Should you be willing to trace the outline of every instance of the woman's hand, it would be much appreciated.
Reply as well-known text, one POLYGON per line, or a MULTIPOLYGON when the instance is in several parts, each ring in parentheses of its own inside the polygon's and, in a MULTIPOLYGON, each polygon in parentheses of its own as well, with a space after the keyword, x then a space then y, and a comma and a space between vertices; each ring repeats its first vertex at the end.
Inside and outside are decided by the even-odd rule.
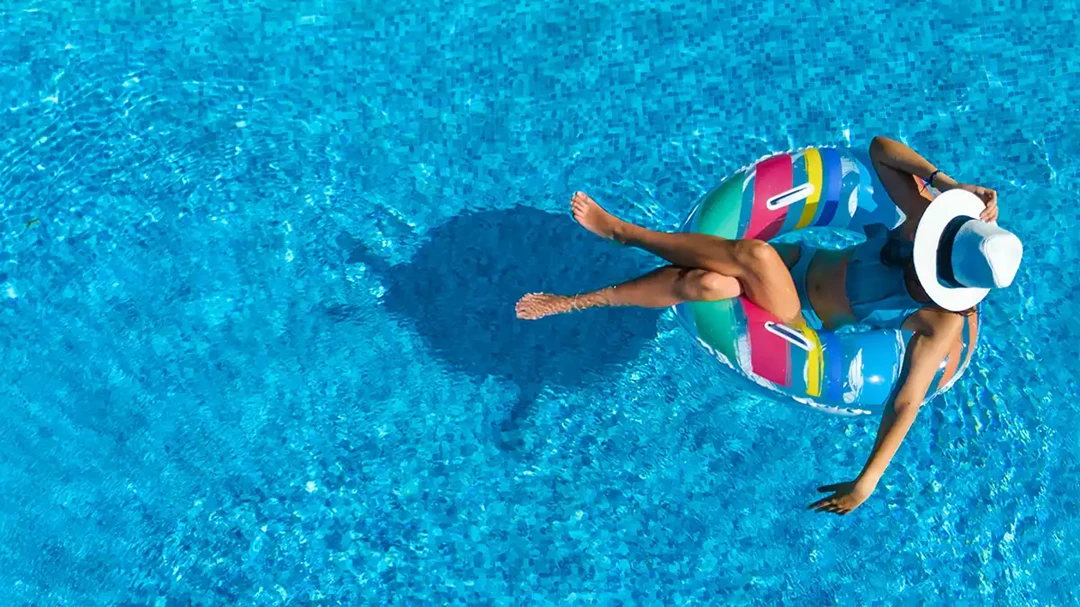
POLYGON ((856 481, 852 481, 819 487, 818 492, 833 492, 833 494, 810 505, 807 510, 813 509, 817 512, 828 512, 840 515, 846 515, 862 504, 873 493, 874 487, 863 484, 856 481))
POLYGON ((976 185, 966 184, 958 184, 957 188, 973 193, 981 199, 986 205, 979 218, 986 222, 992 222, 996 221, 998 217, 997 194, 995 190, 976 185))

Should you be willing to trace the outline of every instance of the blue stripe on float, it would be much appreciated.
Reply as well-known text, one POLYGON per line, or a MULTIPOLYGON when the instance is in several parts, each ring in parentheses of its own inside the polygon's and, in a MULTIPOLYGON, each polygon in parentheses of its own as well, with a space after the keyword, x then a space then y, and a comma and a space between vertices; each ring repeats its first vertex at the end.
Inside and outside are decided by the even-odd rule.
POLYGON ((819 205, 823 206, 819 216, 815 222, 814 226, 828 226, 837 212, 842 185, 842 167, 839 152, 835 149, 825 148, 820 150, 822 162, 823 182, 824 193, 819 205))
POLYGON ((807 388, 806 368, 809 358, 809 353, 801 348, 793 346, 790 350, 790 385, 789 389, 791 393, 797 396, 807 396, 807 388))
POLYGON ((895 385, 903 351, 897 338, 896 331, 876 331, 851 337, 856 341, 862 365, 861 371, 862 385, 858 399, 859 403, 866 406, 882 407, 887 401, 895 385))
POLYGON ((823 348, 824 376, 824 388, 822 392, 825 403, 833 405, 843 405, 842 397, 844 388, 843 383, 844 378, 843 369, 845 354, 841 341, 833 332, 824 331, 819 333, 823 348))

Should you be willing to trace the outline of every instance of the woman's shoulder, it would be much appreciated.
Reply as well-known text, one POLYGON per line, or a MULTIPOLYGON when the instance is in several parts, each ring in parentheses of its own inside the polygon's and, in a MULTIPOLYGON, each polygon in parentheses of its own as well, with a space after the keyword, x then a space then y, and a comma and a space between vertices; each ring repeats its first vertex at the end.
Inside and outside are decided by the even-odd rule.
POLYGON ((951 311, 935 306, 927 306, 913 313, 905 320, 903 328, 929 336, 958 333, 962 330, 966 313, 951 311))

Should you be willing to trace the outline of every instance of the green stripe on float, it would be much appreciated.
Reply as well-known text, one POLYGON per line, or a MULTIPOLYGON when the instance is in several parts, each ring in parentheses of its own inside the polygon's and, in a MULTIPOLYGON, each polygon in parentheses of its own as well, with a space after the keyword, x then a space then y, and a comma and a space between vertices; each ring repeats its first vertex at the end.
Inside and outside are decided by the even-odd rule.
POLYGON ((696 231, 702 233, 733 240, 739 236, 739 223, 742 200, 742 183, 745 175, 739 173, 726 180, 723 184, 713 191, 701 205, 696 222, 696 231))
POLYGON ((736 357, 736 343, 737 337, 734 314, 734 308, 737 298, 710 302, 693 302, 689 304, 695 323, 699 337, 724 356, 733 364, 739 366, 736 357))

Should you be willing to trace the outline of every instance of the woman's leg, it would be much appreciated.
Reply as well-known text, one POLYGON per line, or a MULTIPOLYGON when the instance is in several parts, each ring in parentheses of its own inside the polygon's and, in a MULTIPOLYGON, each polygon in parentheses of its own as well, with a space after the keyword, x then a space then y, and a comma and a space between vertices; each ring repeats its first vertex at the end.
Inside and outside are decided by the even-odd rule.
POLYGON ((789 271, 782 258, 773 247, 760 240, 730 240, 702 234, 660 232, 649 230, 614 217, 585 194, 577 192, 571 204, 574 217, 584 227, 595 234, 646 250, 663 258, 677 266, 702 269, 736 279, 750 300, 785 321, 796 320, 800 313, 799 297, 789 271))
POLYGON ((540 293, 524 295, 516 306, 517 317, 525 319, 536 319, 551 315, 597 307, 618 306, 635 306, 649 308, 665 308, 687 301, 713 301, 735 297, 741 294, 741 286, 736 279, 700 269, 690 269, 668 266, 653 271, 634 280, 581 295, 568 296, 540 293))

